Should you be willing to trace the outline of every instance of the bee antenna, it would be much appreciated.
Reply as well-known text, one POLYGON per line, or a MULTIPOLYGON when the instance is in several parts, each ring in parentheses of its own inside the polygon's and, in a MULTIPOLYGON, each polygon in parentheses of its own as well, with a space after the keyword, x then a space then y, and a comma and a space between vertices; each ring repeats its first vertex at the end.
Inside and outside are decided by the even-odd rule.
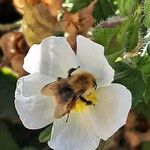
POLYGON ((68 112, 66 121, 65 122, 67 123, 69 119, 70 113, 71 112, 68 112))

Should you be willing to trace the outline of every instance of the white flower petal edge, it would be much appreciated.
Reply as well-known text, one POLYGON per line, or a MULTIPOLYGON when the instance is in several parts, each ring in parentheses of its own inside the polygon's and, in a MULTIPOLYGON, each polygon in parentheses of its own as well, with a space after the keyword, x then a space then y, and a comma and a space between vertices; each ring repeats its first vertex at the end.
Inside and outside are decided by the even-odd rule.
POLYGON ((77 57, 79 60, 81 68, 86 70, 95 75, 97 80, 98 87, 105 86, 109 85, 113 80, 114 75, 114 71, 110 65, 109 64, 105 56, 104 55, 104 47, 99 44, 96 43, 88 39, 83 36, 79 35, 78 37, 77 35, 77 57))
POLYGON ((53 102, 53 100, 48 97, 41 96, 39 92, 40 92, 41 87, 52 81, 50 80, 46 80, 49 78, 42 78, 46 76, 35 73, 36 74, 33 74, 20 78, 17 83, 17 86, 15 94, 15 106, 21 120, 26 128, 31 129, 37 129, 42 128, 48 125, 53 122, 54 118, 53 116, 54 112, 55 105, 53 102))
POLYGON ((85 110, 84 112, 80 113, 71 112, 70 115, 68 122, 66 124, 66 116, 57 120, 54 121, 52 132, 52 136, 50 142, 49 140, 48 145, 52 148, 56 150, 94 150, 97 148, 100 141, 100 138, 97 137, 92 125, 91 120, 90 122, 88 114, 85 110))
POLYGON ((131 108, 131 94, 129 90, 125 87, 123 85, 117 84, 111 84, 111 85, 106 87, 100 88, 97 91, 97 101, 96 106, 90 109, 91 119, 92 120, 95 131, 101 139, 106 140, 111 136, 121 127, 126 123, 126 121, 129 111, 131 108))
POLYGON ((70 68, 77 67, 78 65, 75 55, 69 44, 64 37, 58 37, 52 36, 45 39, 38 45, 39 44, 34 44, 30 49, 27 55, 24 60, 24 64, 23 67, 27 72, 32 73, 38 72, 42 74, 51 75, 51 76, 56 78, 60 76, 62 77, 66 77, 67 72, 70 68))
POLYGON ((23 77, 18 80, 18 86, 20 81, 22 84, 22 95, 26 97, 30 96, 39 95, 42 93, 40 92, 43 87, 49 83, 51 83, 57 80, 57 79, 51 77, 47 75, 45 75, 38 73, 34 73, 23 77))

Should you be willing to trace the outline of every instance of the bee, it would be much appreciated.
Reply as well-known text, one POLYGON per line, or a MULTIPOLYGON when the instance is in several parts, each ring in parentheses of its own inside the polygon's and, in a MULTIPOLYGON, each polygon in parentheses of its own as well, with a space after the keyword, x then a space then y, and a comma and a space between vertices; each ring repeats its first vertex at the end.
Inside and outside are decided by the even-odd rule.
POLYGON ((89 92, 94 89, 96 89, 97 85, 96 86, 96 81, 95 77, 91 74, 85 71, 77 71, 77 69, 81 67, 78 66, 77 68, 71 68, 68 72, 68 76, 69 77, 65 78, 58 77, 57 81, 50 83, 45 86, 41 89, 41 94, 47 96, 52 96, 54 99, 56 103, 56 106, 54 114, 54 118, 56 118, 57 119, 62 117, 68 113, 68 117, 70 112, 73 108, 75 108, 77 99, 79 99, 88 105, 95 105, 89 100, 85 100, 87 99, 83 97, 86 95, 91 93, 89 92))

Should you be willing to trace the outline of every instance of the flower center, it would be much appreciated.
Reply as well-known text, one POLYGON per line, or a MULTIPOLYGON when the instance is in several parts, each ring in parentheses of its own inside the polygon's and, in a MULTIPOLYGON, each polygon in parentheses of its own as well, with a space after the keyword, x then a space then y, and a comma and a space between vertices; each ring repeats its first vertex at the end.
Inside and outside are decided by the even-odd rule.
POLYGON ((73 111, 78 112, 82 111, 87 107, 94 106, 96 103, 96 94, 95 90, 93 91, 88 95, 84 97, 83 98, 87 100, 86 102, 84 101, 80 98, 76 101, 76 105, 74 109, 73 110, 73 111))

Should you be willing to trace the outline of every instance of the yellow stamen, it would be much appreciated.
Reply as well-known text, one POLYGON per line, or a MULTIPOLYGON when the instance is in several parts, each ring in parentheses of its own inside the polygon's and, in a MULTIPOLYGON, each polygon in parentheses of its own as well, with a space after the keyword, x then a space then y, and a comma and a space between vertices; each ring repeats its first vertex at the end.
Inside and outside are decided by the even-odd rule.
POLYGON ((93 105, 87 105, 85 101, 84 103, 80 98, 77 100, 75 108, 74 107, 73 111, 78 112, 82 111, 88 106, 92 106, 96 104, 96 92, 95 91, 93 92, 88 95, 84 97, 87 101, 91 101, 93 105))

